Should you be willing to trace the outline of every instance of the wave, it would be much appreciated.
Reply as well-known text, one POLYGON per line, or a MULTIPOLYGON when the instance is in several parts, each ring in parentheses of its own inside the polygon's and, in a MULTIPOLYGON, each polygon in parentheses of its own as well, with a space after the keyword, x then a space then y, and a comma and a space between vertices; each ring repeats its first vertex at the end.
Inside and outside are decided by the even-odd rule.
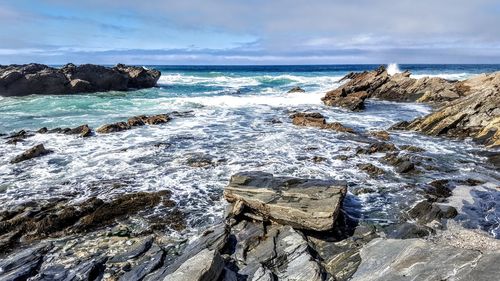
POLYGON ((173 74, 163 74, 157 83, 161 86, 186 85, 224 86, 223 87, 237 88, 247 86, 258 86, 270 84, 272 85, 283 86, 290 84, 314 85, 322 87, 331 87, 338 83, 342 76, 330 76, 326 75, 320 76, 281 75, 240 76, 232 76, 228 75, 212 76, 203 76, 187 75, 177 73, 173 74))
POLYGON ((401 71, 398 65, 399 64, 393 63, 392 63, 388 65, 387 70, 388 74, 392 76, 393 75, 397 73, 400 73, 401 71))
MULTIPOLYGON (((317 92, 281 94, 281 95, 268 93, 259 95, 234 96, 228 95, 198 97, 191 97, 175 98, 173 102, 180 105, 195 104, 203 106, 213 107, 236 108, 259 106, 266 105, 272 107, 299 106, 300 105, 322 105, 321 99, 324 95, 324 92, 317 92)), ((160 106, 167 106, 171 104, 172 100, 166 101, 160 104, 160 106)))

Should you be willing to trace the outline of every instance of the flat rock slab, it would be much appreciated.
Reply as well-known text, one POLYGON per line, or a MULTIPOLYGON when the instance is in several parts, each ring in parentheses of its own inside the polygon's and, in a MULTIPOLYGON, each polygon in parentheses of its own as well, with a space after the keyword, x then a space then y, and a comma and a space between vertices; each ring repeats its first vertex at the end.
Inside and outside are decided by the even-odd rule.
POLYGON ((355 281, 410 280, 497 280, 500 275, 500 269, 498 266, 498 260, 500 257, 500 252, 481 253, 480 251, 460 248, 447 245, 438 244, 422 239, 408 239, 404 240, 388 239, 375 239, 361 250, 361 257, 362 261, 357 271, 351 280, 355 281))
POLYGON ((345 182, 337 181, 309 179, 303 179, 288 177, 275 177, 271 174, 263 172, 242 172, 232 176, 229 184, 224 191, 224 198, 234 204, 232 214, 237 215, 244 208, 248 208, 253 212, 267 219, 299 229, 306 229, 318 231, 324 231, 332 229, 348 187, 345 182))

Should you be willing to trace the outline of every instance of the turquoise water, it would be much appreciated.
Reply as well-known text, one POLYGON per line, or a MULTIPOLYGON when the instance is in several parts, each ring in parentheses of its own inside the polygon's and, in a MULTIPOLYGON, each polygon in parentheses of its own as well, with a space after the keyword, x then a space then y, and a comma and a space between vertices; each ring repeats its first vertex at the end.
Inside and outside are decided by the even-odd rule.
MULTIPOLYGON (((357 147, 365 145, 362 139, 339 133, 292 126, 288 118, 289 112, 308 110, 321 112, 332 121, 338 121, 361 132, 386 128, 397 121, 414 119, 430 112, 430 108, 422 104, 369 101, 365 112, 357 113, 324 106, 320 99, 326 91, 339 86, 338 80, 349 72, 373 69, 374 65, 356 65, 352 66, 285 66, 233 67, 213 66, 156 66, 163 72, 157 88, 134 91, 61 96, 30 96, 19 98, 0 98, 0 133, 9 133, 23 129, 34 130, 41 128, 70 127, 86 124, 94 128, 106 123, 124 121, 133 115, 177 112, 188 112, 161 126, 148 126, 120 133, 96 136, 88 139, 56 134, 38 134, 17 145, 0 144, 0 203, 5 209, 25 201, 60 196, 79 201, 91 196, 108 197, 125 192, 171 189, 181 208, 188 214, 190 229, 197 229, 220 219, 223 212, 222 190, 232 174, 244 170, 260 170, 280 175, 348 180, 351 191, 366 187, 374 188, 375 193, 357 196, 350 194, 345 205, 346 212, 356 219, 388 224, 398 221, 401 209, 408 207, 422 196, 406 186, 418 188, 433 179, 446 178, 477 178, 486 182, 484 187, 494 199, 498 197, 499 173, 485 163, 485 159, 477 155, 478 147, 471 143, 428 137, 409 132, 394 132, 392 141, 397 145, 408 144, 417 145, 426 149, 425 155, 431 157, 434 164, 441 167, 441 171, 430 171, 410 177, 403 177, 393 172, 393 168, 377 162, 381 155, 361 156, 343 162, 335 157, 341 154, 352 155, 357 147), (8 163, 11 158, 37 143, 42 143, 55 153, 44 157, 14 165, 8 163), (372 179, 355 167, 360 163, 372 163, 389 171, 388 176, 380 179, 372 179), (215 165, 203 168, 195 168, 188 165, 187 160, 201 156, 212 158, 215 165), (305 89, 306 93, 286 94, 295 85, 305 89), (315 156, 325 157, 325 162, 313 163, 310 159, 315 156), (113 188, 113 183, 123 183, 120 188, 113 188)), ((451 79, 464 79, 482 72, 500 70, 500 65, 458 65, 438 66, 400 65, 401 70, 410 69, 416 77, 431 75, 451 79)), ((496 237, 500 237, 500 221, 494 200, 480 199, 473 204, 490 204, 488 208, 477 208, 460 219, 466 224, 484 229, 496 237)))

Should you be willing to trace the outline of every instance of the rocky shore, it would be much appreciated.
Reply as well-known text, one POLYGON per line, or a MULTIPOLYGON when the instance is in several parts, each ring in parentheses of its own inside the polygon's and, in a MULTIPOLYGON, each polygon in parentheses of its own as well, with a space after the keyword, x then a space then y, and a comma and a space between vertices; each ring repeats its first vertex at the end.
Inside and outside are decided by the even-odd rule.
POLYGON ((73 64, 68 64, 60 68, 55 68, 40 64, 29 64, 25 65, 18 65, 0 66, 0 96, 22 96, 34 94, 46 95, 69 94, 101 92, 112 91, 123 91, 134 89, 150 88, 155 86, 161 74, 158 70, 151 69, 147 69, 143 67, 129 66, 119 64, 111 68, 98 65, 85 64, 77 66, 73 64))
MULTIPOLYGON (((335 161, 348 164, 369 181, 382 178, 387 186, 396 181, 405 183, 400 188, 417 195, 417 199, 397 206, 397 218, 389 223, 358 219, 351 216, 348 208, 361 208, 352 197, 386 192, 386 185, 375 190, 367 184, 354 188, 352 183, 319 176, 292 176, 255 170, 243 170, 227 174, 225 187, 211 203, 226 205, 226 211, 215 224, 204 228, 186 238, 174 234, 187 231, 189 214, 184 211, 171 188, 134 192, 112 192, 122 187, 120 182, 102 180, 91 184, 105 196, 87 196, 85 200, 72 200, 71 194, 47 200, 34 200, 0 211, 0 280, 194 280, 205 281, 340 280, 494 280, 500 273, 496 264, 500 256, 500 242, 478 230, 466 229, 455 221, 463 216, 465 200, 457 195, 457 190, 470 195, 475 187, 492 189, 499 188, 475 178, 473 172, 468 179, 433 177, 436 172, 447 175, 450 168, 439 164, 433 154, 425 154, 426 149, 416 145, 398 143, 395 130, 413 130, 436 136, 470 138, 495 155, 499 144, 499 101, 500 73, 479 76, 460 82, 434 78, 413 79, 408 72, 389 75, 383 66, 373 71, 348 74, 341 87, 327 93, 323 100, 326 105, 343 107, 356 111, 363 110, 365 101, 372 98, 400 101, 428 102, 436 106, 433 113, 410 122, 402 122, 384 130, 362 130, 351 128, 319 112, 304 110, 285 111, 278 122, 267 122, 268 126, 286 125, 298 130, 346 139, 357 144, 352 148, 338 149, 335 161), (414 179, 423 175, 433 179, 419 184, 414 179)), ((50 142, 38 143, 40 135, 59 134, 66 138, 88 141, 120 136, 149 128, 168 130, 176 120, 189 116, 190 112, 170 112, 161 114, 134 116, 92 128, 85 124, 72 128, 41 128, 37 130, 24 130, 1 136, 8 147, 29 141, 29 149, 8 160, 13 168, 24 169, 37 160, 49 158, 59 153, 50 142)), ((205 154, 186 153, 182 164, 198 171, 219 165, 228 160, 205 154)), ((332 164, 322 154, 302 160, 308 165, 323 163, 332 164)), ((156 84, 144 76, 142 82, 128 80, 126 89, 156 84)), ((116 66, 126 73, 148 71, 124 66, 116 66)), ((176 144, 158 140, 154 147, 169 147, 176 144)), ((310 143, 308 150, 316 150, 322 143, 310 143)), ((301 88, 293 88, 290 94, 304 93, 301 88)), ((77 66, 64 66, 66 73, 77 66)))

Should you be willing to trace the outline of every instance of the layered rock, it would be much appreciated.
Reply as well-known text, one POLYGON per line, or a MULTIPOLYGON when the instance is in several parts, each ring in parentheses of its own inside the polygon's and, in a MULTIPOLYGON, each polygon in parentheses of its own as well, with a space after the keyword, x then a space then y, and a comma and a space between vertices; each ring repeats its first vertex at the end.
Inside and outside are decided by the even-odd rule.
POLYGON ((427 77, 420 79, 410 78, 411 72, 406 72, 389 75, 385 67, 381 66, 375 70, 358 73, 351 73, 345 76, 341 81, 348 80, 346 83, 338 88, 328 92, 322 99, 326 105, 343 107, 354 111, 358 111, 364 109, 364 101, 368 98, 375 98, 393 101, 409 101, 432 102, 439 102, 450 101, 463 96, 469 88, 456 81, 449 81, 444 79, 427 77))
POLYGON ((39 64, 30 64, 26 65, 11 65, 0 68, 0 96, 21 96, 35 94, 64 94, 87 93, 109 91, 124 91, 130 89, 137 89, 154 87, 161 74, 160 71, 147 69, 143 67, 127 66, 120 64, 112 68, 96 65, 86 64, 78 66, 72 64, 68 64, 59 69, 39 64))
POLYGON ((341 204, 347 190, 345 182, 317 180, 311 180, 283 177, 275 177, 271 174, 260 172, 246 172, 233 175, 229 184, 224 191, 224 197, 230 202, 235 204, 232 210, 233 215, 240 214, 246 208, 266 219, 295 227, 299 229, 308 229, 318 231, 324 231, 332 229, 340 210, 341 204))
POLYGON ((345 126, 338 122, 332 122, 327 124, 326 119, 322 114, 315 112, 309 113, 309 112, 301 113, 296 113, 291 115, 292 123, 297 126, 316 127, 318 128, 332 130, 340 132, 354 133, 354 130, 345 126))
POLYGON ((469 137, 473 138, 477 142, 489 146, 500 146, 500 72, 482 76, 464 81, 463 85, 469 89, 472 93, 454 101, 441 108, 437 111, 422 118, 419 118, 407 124, 402 124, 402 128, 419 131, 431 135, 438 136, 442 135, 452 137, 464 138, 469 137))

